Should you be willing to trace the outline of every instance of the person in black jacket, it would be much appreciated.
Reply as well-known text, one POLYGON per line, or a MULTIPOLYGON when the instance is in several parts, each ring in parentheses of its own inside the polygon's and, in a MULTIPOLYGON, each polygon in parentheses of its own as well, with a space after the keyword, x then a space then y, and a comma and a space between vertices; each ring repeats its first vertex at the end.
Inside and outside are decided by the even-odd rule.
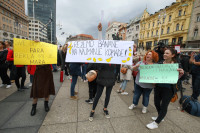
MULTIPOLYGON (((87 100, 84 101, 91 104, 92 104, 95 96, 96 94, 97 89, 97 85, 96 78, 94 81, 90 82, 88 82, 89 90, 89 99, 87 100)), ((99 64, 93 63, 89 63, 86 71, 87 73, 91 70, 97 70, 97 65, 99 64)))
POLYGON ((2 81, 2 85, 1 83, 0 87, 6 86, 4 85, 7 85, 6 88, 10 88, 11 86, 10 78, 8 77, 7 73, 8 65, 6 61, 7 57, 8 50, 4 49, 5 47, 5 43, 1 41, 0 42, 0 76, 2 81))
POLYGON ((107 109, 108 103, 109 105, 110 96, 112 89, 115 84, 115 65, 111 64, 98 64, 97 71, 98 71, 97 82, 97 91, 94 101, 93 105, 92 110, 90 113, 89 121, 93 121, 93 117, 95 112, 95 109, 102 94, 104 87, 106 87, 106 94, 104 106, 103 111, 105 115, 106 118, 110 118, 109 113, 107 109))
POLYGON ((159 42, 158 45, 157 49, 154 51, 158 53, 159 57, 159 61, 158 62, 165 60, 163 58, 163 56, 165 51, 167 47, 163 42, 159 42))
POLYGON ((71 91, 71 97, 70 98, 74 100, 77 100, 79 98, 75 96, 76 94, 77 96, 78 92, 75 92, 75 86, 77 82, 78 76, 81 76, 81 71, 80 66, 81 68, 81 63, 70 63, 69 68, 70 66, 70 75, 72 75, 71 91))

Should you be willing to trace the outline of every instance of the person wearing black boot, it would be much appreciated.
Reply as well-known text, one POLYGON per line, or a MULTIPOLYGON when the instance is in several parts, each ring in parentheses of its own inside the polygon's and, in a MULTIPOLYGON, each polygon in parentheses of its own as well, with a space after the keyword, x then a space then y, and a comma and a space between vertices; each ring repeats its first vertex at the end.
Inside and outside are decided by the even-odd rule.
POLYGON ((36 110, 38 98, 45 98, 44 104, 44 108, 47 113, 50 109, 48 103, 50 94, 51 95, 55 95, 55 89, 54 85, 53 76, 52 72, 51 67, 50 65, 38 65, 37 67, 36 65, 36 70, 34 75, 33 82, 32 86, 31 93, 30 97, 33 98, 32 110, 31 111, 31 116, 34 116, 36 114, 36 110))

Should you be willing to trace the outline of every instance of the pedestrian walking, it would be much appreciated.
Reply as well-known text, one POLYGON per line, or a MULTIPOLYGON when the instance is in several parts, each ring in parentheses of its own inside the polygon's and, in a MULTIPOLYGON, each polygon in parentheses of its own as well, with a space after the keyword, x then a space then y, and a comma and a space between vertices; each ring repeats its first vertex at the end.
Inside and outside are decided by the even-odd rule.
MULTIPOLYGON (((16 65, 16 72, 15 79, 15 83, 17 87, 18 91, 24 91, 24 89, 29 89, 25 86, 24 85, 26 78, 26 69, 24 65, 16 65), (22 78, 21 80, 21 84, 20 85, 19 79, 22 78)), ((7 59, 9 61, 14 61, 13 50, 11 49, 8 54, 7 59)))
POLYGON ((34 116, 36 114, 36 110, 38 98, 43 98, 45 99, 44 104, 45 111, 48 112, 49 110, 49 104, 48 106, 49 96, 51 95, 55 95, 55 90, 53 78, 52 70, 50 65, 38 65, 37 64, 36 69, 33 79, 33 82, 31 90, 30 98, 33 98, 33 102, 31 112, 31 116, 34 116))
POLYGON ((133 98, 133 102, 132 105, 129 106, 129 109, 133 109, 137 106, 141 95, 143 95, 143 99, 142 104, 143 104, 142 113, 147 113, 147 109, 149 102, 150 92, 151 94, 153 87, 154 89, 154 85, 151 83, 141 83, 139 82, 140 76, 140 65, 154 65, 152 64, 157 63, 159 58, 157 53, 151 50, 147 52, 144 57, 144 60, 139 62, 134 66, 133 65, 133 70, 136 71, 138 71, 138 73, 136 77, 135 84, 135 90, 133 98))
MULTIPOLYGON (((158 117, 152 117, 153 122, 146 125, 148 127, 146 128, 153 129, 158 128, 159 125, 162 120, 163 122, 165 115, 166 117, 168 106, 172 98, 177 91, 176 86, 176 84, 158 83, 160 84, 156 84, 154 90, 154 102, 158 115, 158 117)), ((164 53, 164 61, 161 61, 160 64, 170 64, 177 63, 176 56, 176 51, 174 49, 170 48, 168 48, 164 53)), ((177 69, 177 70, 179 73, 179 77, 182 77, 183 73, 184 75, 184 70, 180 68, 177 69)))
POLYGON ((127 72, 125 73, 120 72, 120 79, 122 82, 120 86, 119 90, 117 90, 117 92, 122 94, 123 95, 128 95, 128 92, 125 92, 126 87, 128 80, 129 82, 132 78, 132 70, 133 70, 131 65, 122 65, 121 68, 123 68, 127 69, 127 72))
POLYGON ((1 83, 0 87, 6 86, 6 88, 10 88, 11 86, 10 78, 8 77, 7 72, 8 66, 6 58, 7 58, 8 51, 9 50, 5 49, 5 43, 1 41, 0 42, 0 76, 2 81, 2 85, 1 83))
MULTIPOLYGON (((7 56, 8 68, 10 71, 10 79, 12 84, 15 80, 15 76, 16 74, 15 75, 16 67, 14 66, 14 62, 13 61, 9 61, 8 58, 11 58, 9 57, 8 56, 9 56, 11 55, 7 54, 7 56)), ((6 47, 7 51, 8 50, 8 54, 9 52, 11 50, 13 50, 12 45, 13 44, 9 41, 5 41, 6 47)))

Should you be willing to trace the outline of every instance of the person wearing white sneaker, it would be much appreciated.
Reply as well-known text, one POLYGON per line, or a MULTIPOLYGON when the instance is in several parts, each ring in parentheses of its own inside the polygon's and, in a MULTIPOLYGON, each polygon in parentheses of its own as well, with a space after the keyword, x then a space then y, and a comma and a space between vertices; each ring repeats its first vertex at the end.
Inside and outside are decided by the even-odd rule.
POLYGON ((154 129, 158 128, 158 122, 157 124, 154 120, 154 122, 147 124, 146 127, 150 129, 154 129))
POLYGON ((7 89, 13 86, 11 85, 7 85, 6 87, 7 89))
MULTIPOLYGON (((154 92, 154 102, 158 115, 158 116, 155 121, 158 124, 163 120, 167 113, 168 107, 169 104, 173 96, 177 91, 176 86, 176 84, 162 83, 158 83, 155 85, 154 92)), ((170 64, 177 63, 176 56, 176 51, 174 49, 170 48, 169 48, 165 50, 164 55, 164 61, 160 62, 160 64, 170 64)), ((179 78, 181 78, 184 73, 183 69, 178 68, 177 70, 179 73, 179 78)), ((154 117, 153 119, 155 119, 154 117)))
POLYGON ((155 86, 151 83, 141 83, 139 82, 140 74, 140 70, 139 66, 142 65, 151 65, 157 62, 158 60, 158 54, 156 52, 152 51, 148 51, 145 55, 144 57, 144 61, 142 61, 138 62, 134 67, 133 65, 133 70, 136 71, 138 71, 138 73, 136 77, 135 83, 135 87, 134 91, 135 90, 133 98, 133 103, 134 107, 131 108, 131 106, 128 108, 131 109, 137 106, 141 95, 143 95, 143 100, 142 105, 143 103, 142 113, 147 113, 147 109, 149 102, 149 97, 151 92, 154 87, 155 86))
POLYGON ((122 64, 121 69, 123 68, 126 68, 127 69, 126 73, 122 73, 122 71, 120 71, 120 80, 122 80, 122 82, 120 86, 120 90, 119 88, 118 92, 121 92, 122 95, 129 95, 127 94, 129 93, 125 92, 126 86, 128 81, 131 80, 132 74, 132 66, 128 65, 123 65, 122 64))
POLYGON ((11 85, 10 79, 7 74, 8 65, 7 62, 7 57, 8 51, 9 50, 5 49, 5 43, 1 41, 0 42, 0 77, 2 81, 2 83, 1 87, 3 87, 6 83, 7 87, 9 85, 11 85))

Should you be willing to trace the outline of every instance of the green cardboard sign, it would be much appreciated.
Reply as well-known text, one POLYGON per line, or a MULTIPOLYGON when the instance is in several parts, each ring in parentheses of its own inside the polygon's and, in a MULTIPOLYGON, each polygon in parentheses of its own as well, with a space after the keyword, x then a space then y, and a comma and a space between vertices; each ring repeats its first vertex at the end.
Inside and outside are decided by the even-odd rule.
POLYGON ((177 62, 176 64, 161 64, 145 65, 140 65, 139 70, 140 68, 140 77, 139 82, 142 83, 167 83, 176 84, 178 80, 179 72, 177 71, 178 67, 178 66, 177 62))

